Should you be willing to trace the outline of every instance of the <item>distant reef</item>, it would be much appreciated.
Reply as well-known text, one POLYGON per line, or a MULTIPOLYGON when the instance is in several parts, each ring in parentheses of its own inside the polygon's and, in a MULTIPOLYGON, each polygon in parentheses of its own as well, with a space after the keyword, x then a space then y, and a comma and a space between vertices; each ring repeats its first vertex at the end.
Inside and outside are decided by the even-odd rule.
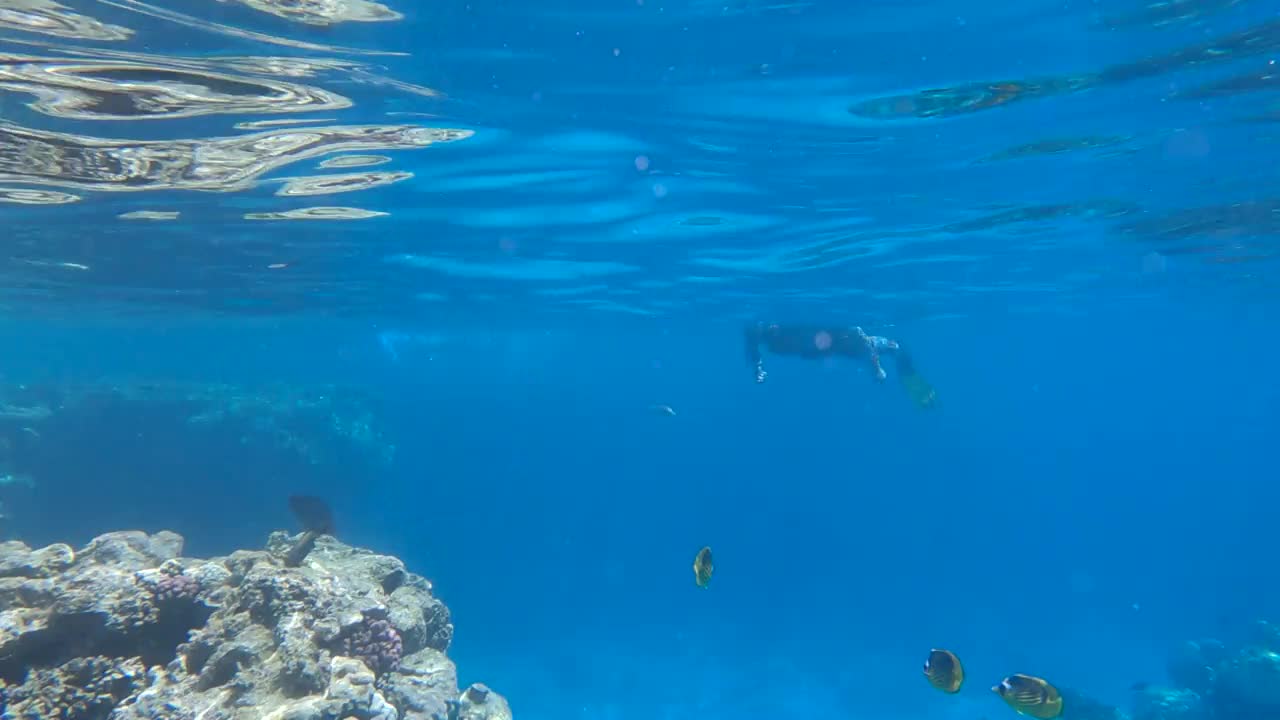
POLYGON ((1074 688, 1063 688, 1064 710, 1060 720, 1280 720, 1280 626, 1266 621, 1256 621, 1243 641, 1233 646, 1215 639, 1184 642, 1171 653, 1167 663, 1167 680, 1162 683, 1137 683, 1133 688, 1131 712, 1127 713, 1091 698, 1074 688))
POLYGON ((234 457, 240 467, 267 468, 280 477, 293 472, 313 472, 318 465, 334 473, 348 467, 358 477, 389 467, 397 450, 380 427, 382 397, 360 388, 321 384, 264 383, 253 385, 117 378, 86 382, 0 383, 0 486, 65 485, 83 478, 89 469, 99 476, 116 476, 165 481, 169 474, 164 462, 209 469, 210 473, 230 471, 217 466, 220 458, 234 457))
POLYGON ((298 567, 287 567, 285 559, 302 537, 273 532, 264 550, 241 550, 208 560, 182 557, 184 539, 175 533, 127 531, 100 535, 78 551, 62 543, 34 550, 19 542, 0 543, 0 718, 22 720, 512 720, 506 699, 479 683, 460 691, 454 664, 446 655, 454 630, 448 608, 432 594, 431 582, 408 571, 400 559, 349 546, 325 534, 298 567))
POLYGON ((1266 621, 1256 621, 1244 641, 1233 647, 1213 638, 1186 642, 1176 649, 1167 664, 1168 684, 1139 686, 1136 691, 1133 720, 1259 720, 1280 718, 1280 626, 1266 621))

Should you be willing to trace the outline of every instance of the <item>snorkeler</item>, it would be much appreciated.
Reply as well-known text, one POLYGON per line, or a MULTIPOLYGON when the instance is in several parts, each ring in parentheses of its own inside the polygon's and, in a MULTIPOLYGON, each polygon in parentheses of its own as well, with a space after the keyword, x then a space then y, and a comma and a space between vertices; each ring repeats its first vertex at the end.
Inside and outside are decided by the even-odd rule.
POLYGON ((881 354, 892 353, 900 381, 916 404, 922 407, 934 406, 936 395, 934 389, 916 370, 908 353, 895 340, 866 334, 861 327, 829 327, 770 324, 759 322, 746 326, 744 333, 746 357, 753 366, 757 383, 763 383, 767 377, 760 352, 762 345, 774 354, 795 356, 808 359, 816 359, 840 356, 868 360, 877 380, 884 381, 887 375, 880 362, 881 354))

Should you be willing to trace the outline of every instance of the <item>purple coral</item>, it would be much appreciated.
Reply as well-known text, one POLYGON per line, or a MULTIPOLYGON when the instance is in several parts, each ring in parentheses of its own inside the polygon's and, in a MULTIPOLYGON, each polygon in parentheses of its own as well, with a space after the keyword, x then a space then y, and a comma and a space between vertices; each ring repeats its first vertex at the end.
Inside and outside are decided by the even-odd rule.
POLYGON ((172 603, 182 601, 189 602, 194 600, 200 591, 200 582, 194 578, 183 574, 165 574, 155 584, 155 593, 157 601, 162 604, 172 603))
POLYGON ((344 655, 362 660, 372 670, 379 675, 399 668, 403 650, 401 638, 397 630, 382 614, 374 612, 366 612, 361 623, 348 631, 341 644, 341 650, 344 655))

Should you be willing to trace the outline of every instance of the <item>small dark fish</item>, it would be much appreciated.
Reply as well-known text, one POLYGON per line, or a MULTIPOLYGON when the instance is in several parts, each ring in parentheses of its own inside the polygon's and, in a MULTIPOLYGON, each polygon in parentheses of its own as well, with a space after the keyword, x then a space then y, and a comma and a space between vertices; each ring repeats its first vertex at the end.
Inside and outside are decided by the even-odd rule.
POLYGON ((335 528, 331 510, 325 502, 318 497, 293 495, 289 499, 289 504, 292 511, 304 528, 304 533, 296 545, 286 554, 285 567, 298 567, 314 547, 318 537, 323 534, 334 534, 335 528))
POLYGON ((955 693, 959 691, 964 681, 964 673, 963 668, 957 656, 949 651, 935 648, 931 650, 923 666, 924 674, 932 686, 947 693, 955 693))
POLYGON ((1144 692, 1150 687, 1150 683, 1143 681, 1139 681, 1130 686, 1130 690, 1134 692, 1144 692))
POLYGON ((1062 715, 1063 709, 1063 699, 1058 690, 1043 679, 1023 674, 1014 674, 1007 677, 999 684, 992 688, 1009 706, 1019 713, 1043 720, 1051 720, 1062 715))
POLYGON ((693 564, 696 584, 701 588, 707 589, 713 573, 713 567, 712 554, 709 547, 704 547, 698 553, 693 564))

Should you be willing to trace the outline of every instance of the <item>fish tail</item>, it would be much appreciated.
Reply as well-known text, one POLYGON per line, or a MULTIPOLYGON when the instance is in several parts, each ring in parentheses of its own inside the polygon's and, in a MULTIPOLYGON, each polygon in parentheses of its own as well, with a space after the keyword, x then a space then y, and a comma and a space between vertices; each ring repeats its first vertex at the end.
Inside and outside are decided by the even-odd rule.
POLYGON ((290 549, 285 558, 285 567, 298 567, 309 553, 313 550, 317 539, 321 533, 314 530, 309 530, 304 532, 299 542, 290 549))

